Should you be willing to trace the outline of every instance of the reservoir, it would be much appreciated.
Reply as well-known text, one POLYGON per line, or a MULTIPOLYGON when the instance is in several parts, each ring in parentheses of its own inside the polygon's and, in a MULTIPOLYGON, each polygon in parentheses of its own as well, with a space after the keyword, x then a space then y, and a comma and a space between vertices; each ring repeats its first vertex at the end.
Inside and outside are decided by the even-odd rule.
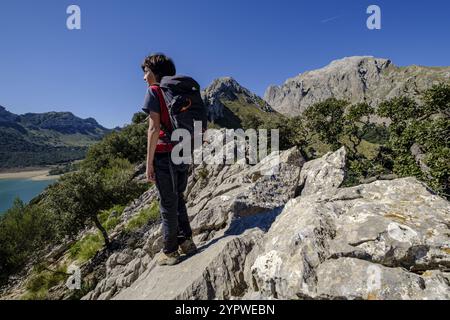
POLYGON ((16 197, 20 197, 21 200, 27 203, 32 199, 38 195, 49 185, 53 183, 57 180, 57 176, 56 178, 45 180, 33 180, 29 178, 23 179, 0 179, 0 216, 8 209, 12 206, 13 202, 16 197))

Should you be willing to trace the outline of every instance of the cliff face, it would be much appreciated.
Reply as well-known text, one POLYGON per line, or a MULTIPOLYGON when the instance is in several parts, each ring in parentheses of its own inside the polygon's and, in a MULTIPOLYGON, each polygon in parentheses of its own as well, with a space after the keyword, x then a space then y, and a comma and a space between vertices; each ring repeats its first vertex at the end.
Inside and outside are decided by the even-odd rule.
MULTIPOLYGON (((345 176, 346 153, 344 148, 307 163, 295 147, 280 153, 278 171, 274 171, 276 155, 272 154, 261 163, 253 166, 243 163, 228 165, 208 165, 204 163, 193 168, 186 193, 189 214, 199 253, 191 257, 185 257, 180 264, 170 267, 157 267, 154 258, 162 247, 162 237, 159 221, 125 236, 116 233, 120 245, 107 258, 98 275, 99 283, 83 299, 304 299, 450 299, 450 279, 449 202, 431 193, 422 183, 412 178, 380 181, 349 188, 339 188, 345 176)), ((123 219, 129 219, 158 198, 157 192, 151 189, 127 209, 123 219)))
POLYGON ((390 60, 365 56, 355 56, 333 61, 327 66, 321 69, 306 72, 288 80, 281 86, 271 86, 265 91, 264 99, 277 111, 288 116, 296 116, 302 113, 306 108, 315 103, 331 98, 347 100, 352 103, 365 102, 375 106, 384 100, 403 95, 417 98, 419 93, 442 81, 450 82, 450 67, 424 67, 420 66, 396 67, 390 60))

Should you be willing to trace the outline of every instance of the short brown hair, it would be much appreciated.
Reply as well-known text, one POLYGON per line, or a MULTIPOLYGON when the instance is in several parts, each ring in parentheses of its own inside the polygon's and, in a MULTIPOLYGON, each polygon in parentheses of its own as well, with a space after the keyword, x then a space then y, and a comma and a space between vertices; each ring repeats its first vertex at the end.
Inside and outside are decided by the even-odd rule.
POLYGON ((161 53, 158 53, 147 56, 141 66, 142 70, 145 72, 146 67, 150 69, 155 75, 157 82, 160 82, 162 77, 167 76, 172 76, 176 74, 176 68, 174 63, 172 59, 161 53))

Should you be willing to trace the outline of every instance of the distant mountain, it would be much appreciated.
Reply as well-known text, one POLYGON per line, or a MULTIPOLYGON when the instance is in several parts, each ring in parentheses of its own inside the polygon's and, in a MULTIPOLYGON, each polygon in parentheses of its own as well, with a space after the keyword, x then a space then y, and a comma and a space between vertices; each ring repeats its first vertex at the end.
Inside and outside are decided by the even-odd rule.
POLYGON ((240 85, 237 81, 230 77, 224 77, 214 80, 202 93, 204 102, 208 109, 208 120, 218 126, 228 128, 240 128, 243 120, 247 116, 253 114, 268 116, 277 112, 272 109, 264 100, 240 85))
POLYGON ((2 106, 0 106, 0 122, 15 122, 18 120, 19 116, 12 113, 8 111, 2 106))
POLYGON ((313 104, 333 97, 339 99, 347 100, 353 103, 366 102, 375 106, 384 100, 402 95, 417 98, 421 92, 440 82, 450 82, 450 67, 431 67, 417 66, 397 67, 388 59, 375 58, 370 56, 355 56, 333 61, 324 68, 306 72, 288 80, 281 86, 270 86, 266 91, 264 97, 268 104, 280 113, 289 116, 295 116, 300 114, 308 107, 313 104))
POLYGON ((82 119, 75 116, 69 112, 49 112, 40 114, 32 113, 28 113, 21 116, 19 121, 23 126, 34 129, 44 129, 53 130, 65 134, 73 134, 98 135, 102 135, 107 129, 98 124, 96 120, 92 118, 82 119))
POLYGON ((98 141, 106 134, 112 131, 99 125, 94 118, 82 119, 68 112, 29 113, 22 115, 17 115, 8 111, 2 106, 0 106, 0 168, 8 168, 29 167, 56 164, 80 159, 84 157, 88 146, 98 141))

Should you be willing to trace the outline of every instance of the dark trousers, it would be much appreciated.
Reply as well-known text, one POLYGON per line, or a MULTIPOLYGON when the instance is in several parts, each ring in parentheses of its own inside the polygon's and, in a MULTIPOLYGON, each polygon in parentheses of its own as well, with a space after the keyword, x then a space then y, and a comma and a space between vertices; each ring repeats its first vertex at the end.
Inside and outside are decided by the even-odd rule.
POLYGON ((156 153, 154 159, 155 179, 157 190, 158 188, 160 199, 160 210, 162 221, 162 226, 164 245, 163 252, 167 254, 174 252, 178 250, 178 245, 192 236, 192 231, 190 226, 183 194, 187 186, 188 174, 188 165, 184 164, 178 165, 173 164, 169 153, 157 154, 156 153))

